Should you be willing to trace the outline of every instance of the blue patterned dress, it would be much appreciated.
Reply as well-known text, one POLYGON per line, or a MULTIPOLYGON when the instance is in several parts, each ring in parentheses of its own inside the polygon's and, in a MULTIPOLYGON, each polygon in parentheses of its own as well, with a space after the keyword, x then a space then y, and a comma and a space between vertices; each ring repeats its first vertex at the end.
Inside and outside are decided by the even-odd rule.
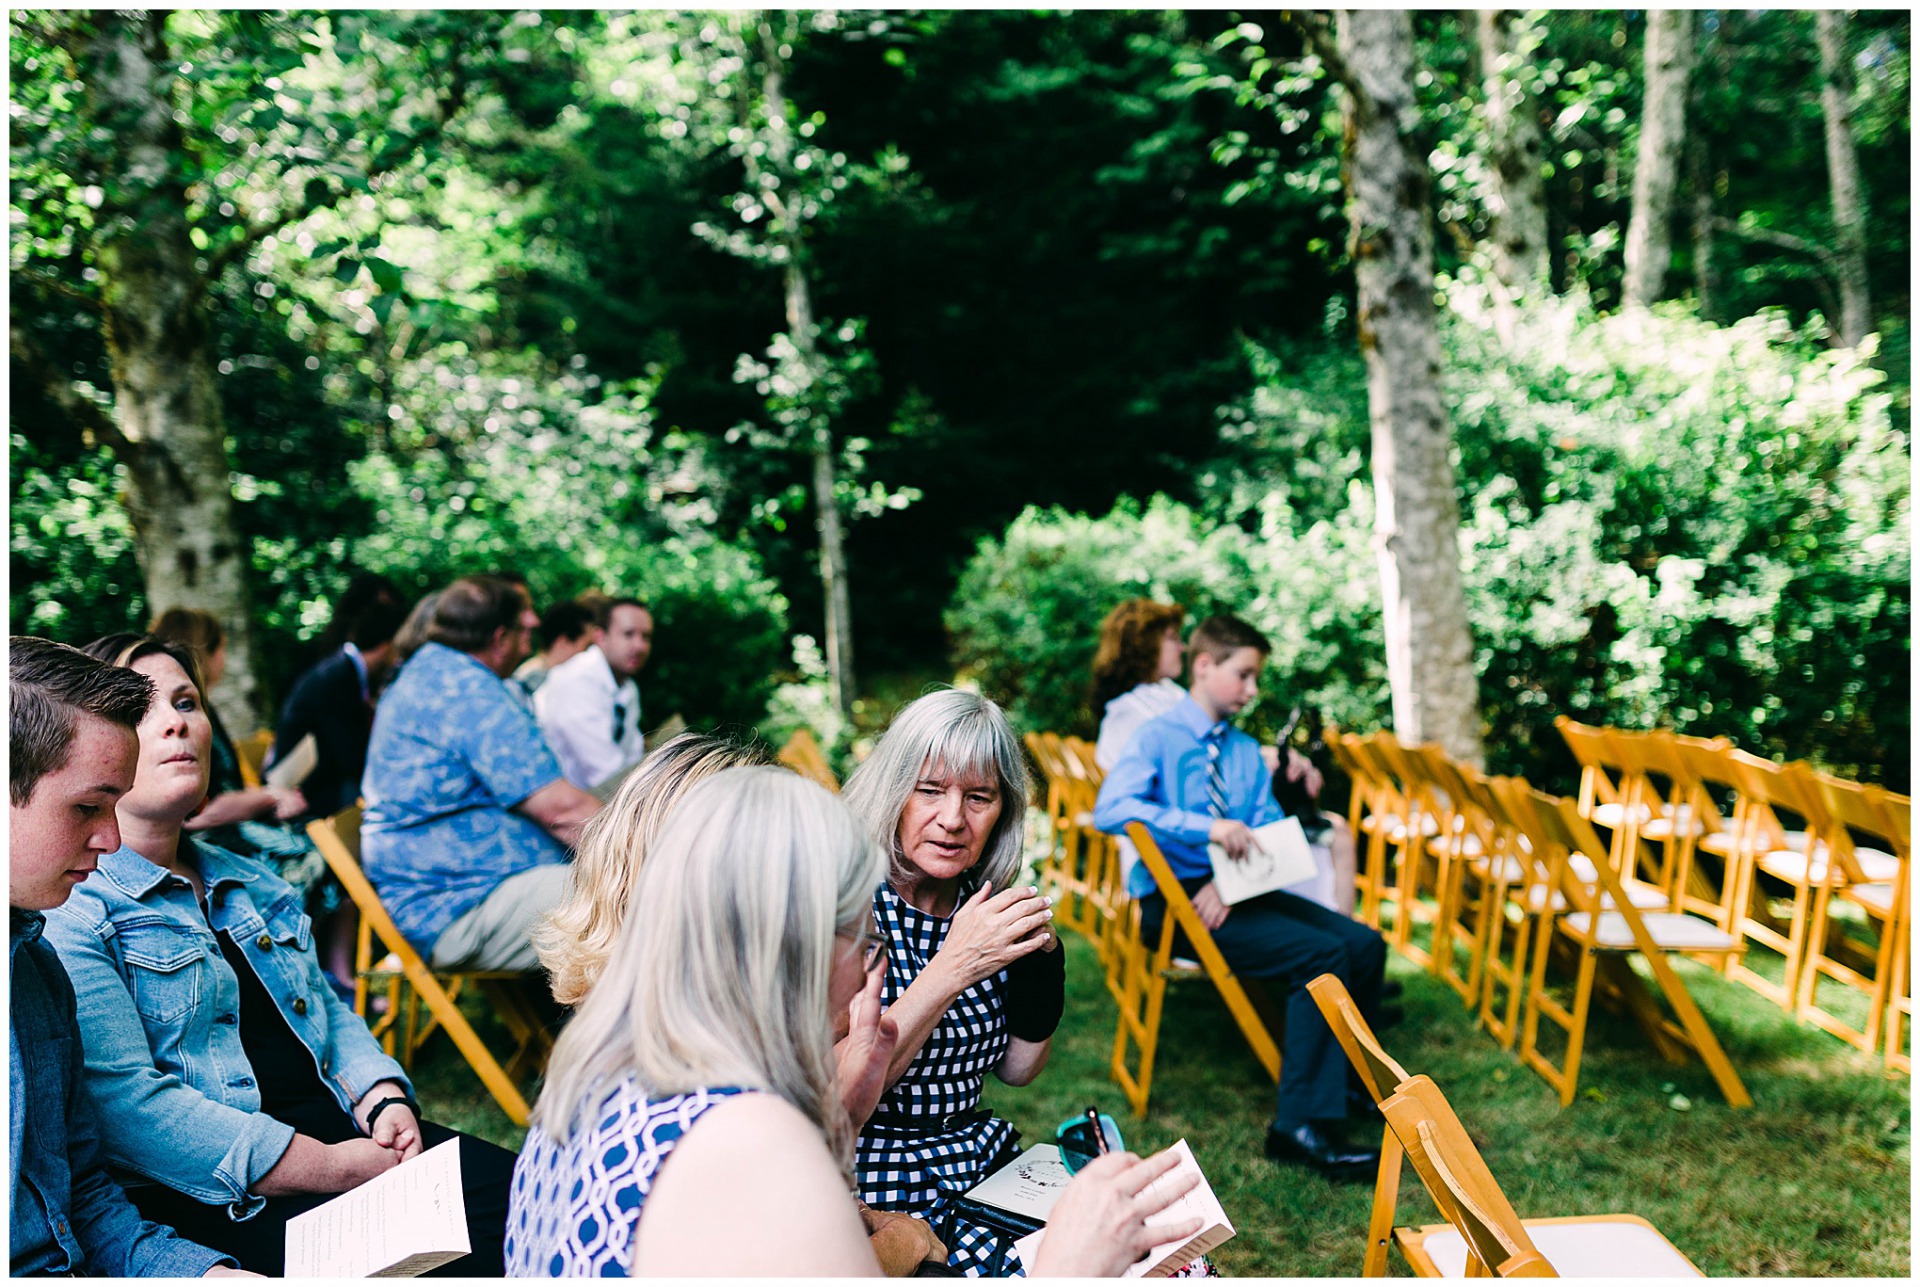
POLYGON ((641 1213, 661 1164, 705 1111, 741 1091, 737 1088, 712 1088, 651 1100, 629 1075, 598 1098, 594 1111, 580 1115, 593 1120, 560 1145, 537 1124, 530 1128, 512 1178, 504 1251, 507 1275, 515 1277, 631 1277, 631 1255, 641 1213))
MULTIPOLYGON (((919 1052, 884 1098, 857 1141, 854 1169, 861 1199, 876 1209, 907 1212, 928 1222, 949 1246, 949 1265, 972 1277, 988 1273, 996 1254, 1006 1251, 1005 1273, 1022 1274, 1018 1256, 996 1231, 957 1217, 952 1200, 979 1182, 1014 1142, 1014 1127, 978 1108, 985 1075, 1001 1061, 1010 1043, 1002 1007, 1007 975, 1003 970, 969 987, 942 1016, 919 1052)), ((883 884, 874 897, 874 914, 889 957, 881 1001, 891 1007, 940 949, 952 921, 920 911, 883 884)))

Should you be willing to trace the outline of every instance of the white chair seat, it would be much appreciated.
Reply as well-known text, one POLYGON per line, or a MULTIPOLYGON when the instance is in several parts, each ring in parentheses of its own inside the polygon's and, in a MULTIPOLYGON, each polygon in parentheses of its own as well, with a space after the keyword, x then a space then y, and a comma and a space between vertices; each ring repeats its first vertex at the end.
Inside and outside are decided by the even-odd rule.
POLYGON ((1076 826, 1089 829, 1093 827, 1093 814, 1089 811, 1084 811, 1074 815, 1072 822, 1076 826))
POLYGON ((1842 896, 1884 919, 1892 915, 1896 886, 1891 882, 1877 882, 1852 886, 1842 891, 1842 896))
MULTIPOLYGON (((1593 810, 1590 820, 1594 825, 1612 830, 1619 827, 1627 820, 1629 812, 1627 806, 1617 803, 1597 804, 1593 810)), ((1645 804, 1633 806, 1632 815, 1634 821, 1644 823, 1652 817, 1651 811, 1645 804)))
POLYGON ((1429 851, 1437 856, 1450 850, 1453 845, 1458 843, 1460 852, 1470 859, 1479 857, 1484 851, 1484 846, 1476 833, 1468 832, 1456 839, 1436 837, 1428 842, 1429 851))
POLYGON ((1496 862, 1484 857, 1475 857, 1470 865, 1472 871, 1483 880, 1496 881, 1510 885, 1519 883, 1528 874, 1525 867, 1517 858, 1503 857, 1496 862))
MULTIPOLYGON (((1739 945, 1739 941, 1705 920, 1681 913, 1647 912, 1641 918, 1655 946, 1661 949, 1679 951, 1707 951, 1731 949, 1739 945)), ((1607 950, 1634 950, 1637 946, 1625 917, 1616 911, 1601 913, 1594 938, 1595 946, 1607 950)), ((1576 912, 1566 916, 1561 923, 1573 934, 1584 937, 1591 918, 1587 912, 1576 912)))
MULTIPOLYGON (((1781 879, 1797 883, 1819 884, 1827 880, 1829 864, 1825 844, 1817 844, 1811 856, 1792 850, 1776 850, 1761 856, 1756 862, 1762 870, 1781 879)), ((1856 847, 1855 856, 1868 882, 1890 881, 1898 877, 1899 861, 1894 855, 1868 848, 1856 847)))
MULTIPOLYGON (((1388 813, 1373 815, 1362 821, 1362 829, 1367 831, 1384 830, 1391 844, 1402 845, 1407 841, 1407 827, 1401 815, 1388 813)), ((1419 820, 1422 836, 1435 836, 1440 830, 1438 819, 1429 814, 1422 814, 1419 820)))
POLYGON ((1669 839, 1678 834, 1699 836, 1705 828, 1700 819, 1694 816, 1691 805, 1663 805, 1663 817, 1648 820, 1641 829, 1644 837, 1656 841, 1669 839))
MULTIPOLYGON (((1650 1224, 1635 1216, 1584 1217, 1522 1220, 1529 1237, 1562 1277, 1700 1277, 1702 1272, 1650 1224)), ((1466 1249, 1463 1237, 1449 1224, 1419 1229, 1421 1249, 1441 1278, 1465 1278, 1466 1249)))

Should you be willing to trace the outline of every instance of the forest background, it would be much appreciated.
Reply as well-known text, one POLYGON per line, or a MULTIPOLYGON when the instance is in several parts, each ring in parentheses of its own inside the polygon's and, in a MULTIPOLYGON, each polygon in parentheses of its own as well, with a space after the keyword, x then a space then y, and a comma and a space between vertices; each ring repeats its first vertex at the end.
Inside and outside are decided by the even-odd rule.
MULTIPOLYGON (((265 723, 355 568, 387 573, 417 595, 471 570, 518 569, 544 602, 594 587, 648 596, 661 625, 645 682, 649 715, 820 732, 839 752, 925 682, 961 676, 1008 702, 1025 726, 1089 733, 1086 674, 1099 617, 1132 593, 1246 613, 1277 642, 1254 727, 1271 731, 1299 703, 1356 728, 1389 718, 1368 409, 1344 171, 1342 90, 1309 13, 838 10, 799 14, 523 12, 11 14, 11 628, 77 642, 143 621, 159 597, 217 607, 245 637, 228 724, 265 723), (819 519, 844 526, 843 703, 829 681, 819 519)), ((1807 11, 1705 11, 1686 15, 1676 185, 1654 217, 1670 247, 1636 288, 1625 271, 1650 76, 1644 11, 1499 13, 1496 57, 1473 11, 1417 12, 1408 133, 1428 166, 1443 404, 1457 479, 1461 578, 1488 766, 1570 785, 1553 716, 1715 734, 1906 789, 1910 786, 1910 24, 1904 10, 1860 11, 1825 29, 1807 11), (1501 98, 1535 127, 1546 280, 1503 294, 1494 250, 1507 192, 1501 98), (1855 217, 1835 203, 1833 94, 1857 161, 1855 217)))

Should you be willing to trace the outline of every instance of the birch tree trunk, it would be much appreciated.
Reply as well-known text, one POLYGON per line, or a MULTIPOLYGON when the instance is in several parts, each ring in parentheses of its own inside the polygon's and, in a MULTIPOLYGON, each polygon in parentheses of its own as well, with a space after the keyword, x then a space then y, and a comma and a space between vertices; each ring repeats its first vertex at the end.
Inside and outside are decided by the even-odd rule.
POLYGON ((129 470, 128 504, 150 612, 186 605, 211 611, 226 628, 229 658, 219 703, 231 733, 243 737, 262 724, 266 705, 256 666, 248 576, 249 548, 236 523, 203 277, 189 234, 186 193, 174 163, 184 144, 174 119, 171 93, 175 71, 166 45, 164 12, 93 14, 76 24, 75 58, 84 84, 89 124, 110 131, 96 180, 103 191, 96 245, 102 288, 104 332, 114 380, 113 448, 129 470))
POLYGON ((1633 181, 1632 206, 1626 239, 1624 298, 1627 305, 1645 307, 1662 298, 1672 255, 1671 238, 1679 170, 1685 146, 1687 86, 1694 53, 1692 12, 1681 10, 1648 10, 1644 58, 1644 95, 1640 136, 1633 181))
POLYGON ((1346 132, 1360 340, 1367 366, 1378 552, 1395 731, 1402 739, 1439 741, 1455 759, 1482 764, 1481 719, 1459 557, 1459 510, 1448 423, 1441 398, 1429 171, 1415 132, 1418 120, 1413 91, 1415 65, 1411 16, 1406 10, 1346 10, 1339 13, 1337 45, 1346 69, 1346 132))
MULTIPOLYGON (((851 604, 843 525, 837 495, 836 451, 832 427, 825 414, 817 409, 810 418, 812 442, 808 444, 826 628, 825 649, 832 695, 841 714, 851 716, 856 689, 851 604)), ((804 231, 795 193, 788 191, 777 208, 781 222, 780 239, 785 248, 785 298, 788 332, 811 382, 818 378, 819 360, 809 278, 804 253, 804 231)), ((792 140, 788 130, 781 37, 774 31, 772 13, 766 13, 759 23, 763 69, 763 88, 768 118, 768 167, 773 175, 790 185, 792 140)))
POLYGON ((1821 96, 1825 128, 1825 145, 1830 178, 1841 308, 1838 332, 1843 345, 1856 349, 1872 329, 1866 250, 1866 200, 1851 125, 1852 78, 1848 62, 1846 16, 1842 10, 1820 10, 1814 16, 1821 68, 1821 96))
POLYGON ((1510 11, 1482 9, 1476 15, 1489 141, 1489 161, 1494 180, 1489 196, 1494 271, 1498 281, 1511 297, 1541 294, 1550 289, 1551 255, 1544 179, 1545 145, 1536 104, 1527 86, 1526 53, 1517 46, 1515 26, 1518 17, 1510 11))

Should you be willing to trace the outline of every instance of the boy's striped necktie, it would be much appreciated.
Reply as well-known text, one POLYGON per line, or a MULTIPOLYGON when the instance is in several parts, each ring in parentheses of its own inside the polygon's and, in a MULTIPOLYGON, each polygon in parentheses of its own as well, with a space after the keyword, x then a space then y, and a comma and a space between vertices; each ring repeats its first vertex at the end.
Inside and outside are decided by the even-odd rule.
POLYGON ((1223 724, 1211 730, 1205 737, 1207 756, 1207 780, 1206 785, 1210 814, 1216 818, 1226 818, 1228 813, 1222 754, 1226 728, 1223 724))

